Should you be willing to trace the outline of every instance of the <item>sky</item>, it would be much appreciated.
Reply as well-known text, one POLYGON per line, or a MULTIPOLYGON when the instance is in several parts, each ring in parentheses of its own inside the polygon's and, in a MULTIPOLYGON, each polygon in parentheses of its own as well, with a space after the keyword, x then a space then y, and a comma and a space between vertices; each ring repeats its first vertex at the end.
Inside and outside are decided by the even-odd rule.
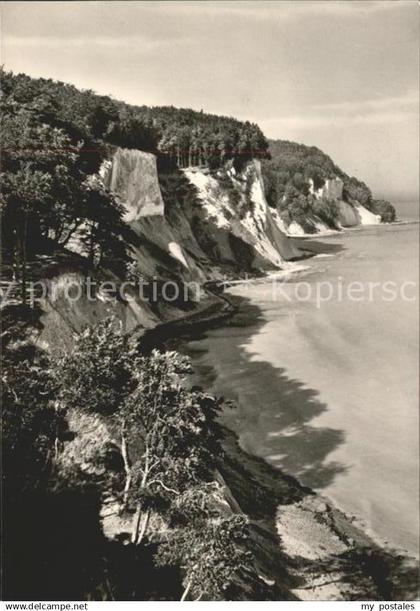
POLYGON ((418 199, 419 150, 418 98, 419 94, 419 30, 418 7, 416 0, 348 1, 220 1, 114 2, 2 2, 2 35, 1 60, 7 69, 35 76, 53 78, 136 104, 172 105, 232 116, 258 123, 267 137, 286 139, 320 147, 345 171, 365 181, 377 196, 394 199, 418 199))

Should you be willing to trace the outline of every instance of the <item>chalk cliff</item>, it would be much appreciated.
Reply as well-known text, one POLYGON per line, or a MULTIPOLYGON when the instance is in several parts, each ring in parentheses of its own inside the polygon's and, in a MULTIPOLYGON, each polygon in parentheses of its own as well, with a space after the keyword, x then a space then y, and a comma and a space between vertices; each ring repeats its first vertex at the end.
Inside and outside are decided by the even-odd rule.
POLYGON ((202 217, 208 227, 208 235, 212 237, 216 243, 214 257, 231 264, 238 265, 246 271, 286 267, 287 262, 302 255, 294 244, 285 234, 268 207, 265 196, 259 160, 252 160, 240 171, 236 171, 233 166, 214 175, 205 170, 197 168, 185 170, 185 176, 197 189, 202 211, 202 217))
MULTIPOLYGON (((310 178, 310 193, 317 199, 323 199, 335 202, 338 212, 335 227, 336 230, 348 227, 355 227, 361 225, 377 225, 381 223, 381 217, 375 214, 356 201, 351 204, 344 200, 343 191, 344 183, 340 178, 336 177, 326 180, 323 186, 316 189, 312 180, 310 178)), ((334 231, 332 227, 327 225, 324 221, 315 214, 309 212, 306 216, 305 221, 305 225, 312 228, 312 233, 326 235, 334 231)), ((290 236, 303 236, 307 233, 300 223, 294 220, 288 226, 283 222, 284 232, 290 236)))
POLYGON ((134 221, 143 216, 164 215, 164 205, 157 178, 156 157, 151 154, 138 150, 118 148, 110 160, 104 162, 100 170, 100 176, 105 186, 118 195, 126 208, 125 221, 129 222, 134 221))
POLYGON ((343 190, 344 182, 339 178, 334 178, 332 179, 327 179, 322 187, 315 189, 314 183, 312 179, 309 180, 311 193, 317 198, 323 198, 335 200, 343 200, 343 190))
POLYGON ((348 227, 377 224, 381 222, 393 222, 396 217, 395 210, 390 202, 375 199, 369 187, 356 177, 347 175, 327 154, 316 147, 283 140, 271 140, 269 143, 270 157, 262 160, 262 173, 266 187, 266 195, 269 206, 277 211, 287 234, 302 236, 306 234, 327 234, 348 227))
MULTIPOLYGON (((158 286, 169 280, 182 287, 191 282, 197 287, 204 287, 207 282, 242 276, 245 272, 254 275, 273 270, 294 267, 291 261, 303 256, 292 239, 286 236, 281 220, 267 204, 259 161, 250 160, 236 171, 232 163, 214 173, 203 167, 188 168, 182 171, 175 168, 159 174, 155 155, 136 150, 117 149, 102 165, 98 176, 92 178, 114 193, 125 208, 124 220, 127 225, 129 240, 127 244, 135 274, 148 282, 156 282, 158 286)), ((190 295, 191 304, 167 303, 158 296, 155 303, 139 300, 132 288, 128 293, 128 299, 113 300, 96 292, 92 301, 86 295, 87 255, 78 234, 69 246, 74 253, 73 264, 65 272, 60 268, 48 279, 48 298, 41 301, 43 324, 38 340, 52 348, 58 342, 62 344, 71 341, 71 336, 85 325, 101 319, 114 313, 127 331, 155 326, 160 320, 171 320, 203 306, 195 303, 201 295, 196 291, 190 295), (66 289, 70 284, 72 295, 80 291, 81 297, 69 302, 65 297, 66 289)), ((121 285, 122 279, 103 269, 101 279, 121 285)), ((211 305, 216 298, 208 294, 207 301, 211 305)))
POLYGON ((371 212, 359 203, 355 201, 353 205, 345 201, 343 197, 343 191, 344 183, 340 178, 336 177, 335 178, 326 180, 323 186, 315 191, 312 180, 311 183, 311 191, 317 199, 321 198, 336 201, 339 211, 338 223, 343 227, 353 227, 359 225, 371 225, 380 224, 381 220, 380 216, 371 212))
MULTIPOLYGON (((312 225, 313 233, 328 233, 333 229, 314 214, 308 214, 305 230, 296 220, 287 224, 278 210, 267 204, 260 160, 250 160, 237 166, 232 161, 215 171, 199 165, 181 170, 174 168, 159 170, 156 157, 152 154, 133 149, 116 148, 107 160, 103 162, 98 175, 92 178, 114 193, 125 209, 124 219, 130 238, 127 244, 135 274, 146 281, 161 284, 169 280, 180 286, 192 282, 202 288, 207 282, 242 276, 247 273, 253 275, 277 269, 291 269, 302 253, 293 237, 305 235, 308 225, 312 225)), ((84 292, 86 269, 82 269, 87 257, 81 238, 77 233, 68 248, 75 252, 75 265, 63 274, 50 278, 51 285, 55 284, 55 300, 48 299, 43 305, 44 317, 49 317, 39 339, 50 344, 59 339, 64 341, 67 330, 78 330, 86 324, 115 313, 128 331, 136 327, 149 328, 161 320, 173 319, 198 306, 164 302, 158 296, 153 304, 138 299, 135 295, 127 301, 120 299, 111 303, 106 296, 96 294, 94 303, 88 301, 84 292), (68 304, 64 298, 64 288, 70 283, 82 291, 82 298, 68 304)), ((338 210, 336 229, 364 224, 378 224, 380 219, 357 202, 349 203, 343 199, 343 181, 337 176, 324 181, 322 187, 316 189, 310 180, 310 192, 315 199, 334 200, 338 210)), ((105 279, 118 284, 124 280, 105 270, 105 279)), ((199 293, 190 298, 197 301, 199 293)), ((81 234, 89 228, 82 227, 81 234)))
MULTIPOLYGON (((301 254, 273 217, 266 202, 260 164, 255 160, 248 162, 241 171, 237 171, 231 166, 212 175, 208 169, 196 167, 184 170, 183 174, 196 189, 194 206, 181 205, 165 207, 160 188, 155 156, 138 150, 117 149, 111 158, 102 165, 100 175, 104 185, 117 195, 126 208, 125 220, 142 239, 142 248, 148 250, 152 244, 179 264, 184 277, 204 280, 209 272, 208 267, 231 267, 237 271, 254 271, 283 266, 291 259, 298 258, 301 254)), ((140 249, 135 249, 135 255, 146 273, 156 271, 151 252, 145 260, 140 249)))

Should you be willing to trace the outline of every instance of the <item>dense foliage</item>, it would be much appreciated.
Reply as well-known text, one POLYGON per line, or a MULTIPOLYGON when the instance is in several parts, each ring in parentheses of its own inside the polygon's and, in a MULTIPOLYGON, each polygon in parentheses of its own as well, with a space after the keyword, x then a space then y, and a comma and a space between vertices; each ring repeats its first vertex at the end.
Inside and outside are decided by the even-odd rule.
POLYGON ((280 140, 270 140, 270 146, 271 160, 263 161, 263 167, 267 198, 270 205, 275 207, 277 203, 285 194, 287 187, 293 187, 303 195, 308 195, 310 187, 310 179, 314 183, 314 190, 322 187, 326 180, 335 176, 341 177, 342 173, 329 157, 316 147, 310 147, 292 142, 280 140))
MULTIPOLYGON (((217 458, 222 454, 221 430, 216 420, 223 402, 195 388, 189 390, 181 379, 191 371, 189 361, 175 352, 162 353, 156 350, 147 355, 139 354, 134 342, 123 335, 117 321, 110 319, 93 327, 89 327, 78 337, 73 351, 51 364, 60 405, 64 411, 75 409, 101 417, 111 433, 121 458, 121 468, 111 469, 103 482, 104 489, 118 504, 121 512, 131 520, 131 543, 138 546, 148 537, 151 517, 158 515, 166 522, 169 529, 163 543, 165 547, 158 553, 159 563, 179 566, 186 571, 185 582, 196 596, 198 590, 197 579, 200 579, 200 594, 219 598, 232 583, 239 567, 234 554, 239 525, 237 521, 221 520, 217 506, 218 487, 214 480, 214 470, 217 458), (202 556, 202 534, 210 554, 199 572, 195 567, 192 576, 189 558, 202 556), (223 558, 227 545, 231 546, 231 566, 223 558), (168 555, 169 539, 173 554, 168 555), (186 549, 182 541, 190 541, 186 549), (207 584, 202 581, 205 574, 207 584)), ((251 565, 249 556, 238 548, 236 556, 251 565)), ((99 453, 97 460, 104 460, 99 453)))
POLYGON ((235 588, 235 581, 241 573, 251 573, 252 557, 245 545, 248 534, 247 520, 244 516, 235 515, 223 518, 219 517, 212 520, 195 519, 188 528, 180 528, 169 532, 166 538, 160 547, 157 556, 158 562, 162 564, 174 564, 182 567, 186 575, 185 580, 186 586, 181 600, 185 600, 188 595, 193 596, 195 600, 200 600, 203 596, 207 596, 209 600, 232 600, 235 588))
MULTIPOLYGON (((42 561, 36 570, 37 584, 30 582, 21 595, 35 592, 39 582, 45 593, 54 590, 46 582, 55 568, 54 558, 66 566, 67 560, 49 543, 45 546, 46 554, 38 548, 38 532, 45 537, 46 517, 67 497, 70 511, 74 511, 73 501, 80 504, 77 528, 92 548, 69 571, 71 584, 68 597, 89 596, 112 599, 117 583, 110 583, 101 556, 116 552, 116 547, 110 549, 100 528, 100 507, 105 498, 117 506, 133 548, 145 550, 135 554, 137 561, 148 557, 149 570, 182 570, 185 597, 225 598, 233 595, 234 585, 244 570, 253 575, 253 558, 243 546, 247 536, 247 524, 244 518, 227 515, 223 492, 214 478, 215 463, 222 454, 221 430, 216 420, 223 402, 196 388, 188 389, 183 376, 191 371, 189 361, 175 352, 141 354, 133 341, 124 336, 116 320, 110 319, 87 329, 77 337, 74 350, 57 358, 29 351, 24 359, 10 333, 6 334, 5 365, 3 369, 3 428, 4 490, 7 494, 6 513, 8 527, 7 552, 10 558, 23 553, 30 566, 37 554, 42 561), (66 422, 72 422, 71 412, 81 421, 84 413, 92 418, 79 428, 69 431, 66 422), (79 450, 74 462, 68 462, 68 447, 74 443, 79 450), (87 432, 86 426, 95 426, 96 436, 83 437, 87 432), (89 516, 79 513, 85 502, 89 504, 89 516), (35 534, 25 539, 26 526, 35 534), (38 528, 33 524, 32 515, 38 516, 38 528)), ((70 558, 85 548, 78 535, 70 551, 61 551, 70 558)), ((56 533, 68 527, 64 513, 53 521, 56 533)), ((8 591, 14 588, 8 580, 8 591)))
POLYGON ((314 214, 329 226, 334 228, 337 224, 338 210, 333 200, 329 200, 324 198, 314 197, 313 192, 322 188, 328 179, 339 178, 343 183, 343 200, 351 204, 358 202, 373 212, 380 215, 383 221, 395 220, 395 210, 391 204, 383 200, 375 200, 366 184, 353 177, 349 176, 333 163, 330 157, 317 148, 282 140, 269 141, 271 159, 263 160, 262 167, 267 200, 270 206, 277 209, 287 223, 297 220, 306 230, 311 230, 308 220, 309 215, 314 214))
MULTIPOLYGON (((245 159, 267 156, 268 144, 257 125, 231 118, 171 107, 134 106, 88 91, 81 91, 71 85, 47 79, 34 79, 26 75, 1 71, 2 98, 1 102, 3 139, 1 155, 2 207, 2 242, 4 251, 13 263, 15 281, 20 280, 23 302, 28 271, 27 263, 37 253, 70 247, 86 255, 93 266, 105 266, 124 276, 128 260, 125 228, 122 221, 123 209, 114 196, 93 175, 98 172, 101 162, 110 155, 115 146, 144 150, 158 154, 162 184, 172 171, 190 165, 205 165, 214 169, 222 166, 227 160, 245 159)), ((164 194, 166 200, 171 198, 169 183, 164 194)))
POLYGON ((16 78, 9 74, 2 74, 3 95, 1 103, 2 119, 1 181, 2 241, 4 252, 13 262, 15 279, 21 280, 23 301, 28 261, 37 253, 65 248, 77 235, 78 250, 84 251, 91 264, 112 266, 115 271, 121 271, 127 258, 122 217, 123 209, 112 194, 106 191, 100 182, 91 177, 99 168, 101 156, 94 134, 99 130, 84 125, 76 114, 66 116, 58 100, 35 87, 36 82, 28 77, 16 78))
POLYGON ((9 330, 4 329, 2 335, 2 451, 4 474, 10 474, 4 479, 5 489, 9 501, 15 500, 27 491, 46 487, 53 470, 53 464, 62 430, 65 430, 61 412, 57 410, 54 402, 57 389, 48 367, 48 361, 43 354, 22 354, 18 347, 19 338, 10 336, 9 330))
MULTIPOLYGON (((42 598, 46 593, 71 599, 87 597, 113 599, 121 575, 115 567, 130 567, 134 575, 121 596, 144 596, 148 585, 138 589, 138 566, 151 577, 157 566, 174 567, 182 573, 183 598, 234 599, 239 575, 254 571, 251 554, 247 551, 248 527, 246 518, 229 513, 214 472, 222 452, 221 431, 217 418, 223 402, 197 388, 188 388, 183 377, 190 372, 189 362, 174 352, 141 354, 114 319, 86 329, 75 339, 74 350, 58 359, 27 348, 26 338, 14 336, 7 328, 3 334, 3 420, 2 424, 7 561, 6 576, 13 572, 13 563, 26 562, 22 574, 29 579, 22 590, 18 574, 8 591, 10 597, 42 598), (65 448, 78 433, 66 430, 70 412, 96 417, 112 440, 113 462, 98 440, 97 464, 91 470, 64 471, 60 462, 65 448), (130 527, 130 545, 109 544, 101 530, 100 512, 104 496, 111 498, 130 527), (110 579, 112 561, 119 578, 110 579)), ((391 222, 396 214, 389 202, 373 199, 367 185, 346 175, 318 149, 281 141, 271 143, 272 160, 268 160, 268 144, 257 125, 186 109, 130 105, 58 82, 2 72, 2 135, 1 170, 2 244, 22 291, 24 326, 35 313, 25 307, 25 287, 31 259, 40 253, 62 250, 75 242, 93 267, 106 267, 122 276, 130 266, 122 205, 94 176, 115 146, 140 149, 157 153, 160 185, 167 208, 194 206, 195 190, 178 168, 205 165, 213 172, 230 164, 238 168, 250 157, 261 158, 268 202, 289 222, 297 220, 304 226, 311 213, 333 227, 337 218, 337 202, 314 196, 310 188, 320 189, 328 178, 337 176, 344 181, 343 198, 350 203, 358 201, 391 222)), ((242 203, 248 199, 253 175, 248 174, 241 191, 223 170, 216 173, 219 183, 240 217, 242 203)))
POLYGON ((396 216, 396 211, 393 205, 389 201, 380 199, 374 199, 369 202, 369 209, 373 212, 381 217, 381 221, 386 223, 395 221, 397 217, 396 216))
MULTIPOLYGON (((171 107, 134 106, 90 91, 81 91, 72 85, 47 79, 34 79, 26 75, 1 71, 2 93, 1 103, 3 144, 2 149, 2 243, 6 253, 13 260, 15 280, 21 280, 23 301, 28 260, 36 253, 70 246, 85 254, 93 265, 109 267, 120 276, 125 274, 128 258, 122 207, 111 193, 93 176, 115 146, 151 151, 159 157, 160 176, 169 176, 161 180, 165 198, 170 200, 170 169, 204 165, 213 170, 226 166, 227 161, 239 166, 251 158, 261 158, 268 204, 279 211, 287 223, 296 220, 305 225, 308 216, 313 211, 330 226, 336 225, 336 210, 330 202, 317 201, 311 191, 321 188, 327 178, 340 177, 344 182, 343 198, 350 203, 357 201, 381 215, 384 220, 393 220, 395 213, 389 203, 383 201, 376 203, 366 185, 341 171, 329 157, 316 148, 285 141, 270 141, 271 160, 268 151, 268 143, 257 125, 227 117, 171 107)), ((232 189, 230 195, 233 205, 239 196, 232 189)))
POLYGON ((86 154, 97 158, 101 153, 99 144, 104 142, 128 148, 135 148, 156 153, 164 153, 175 159, 179 167, 204 164, 212 166, 221 165, 225 160, 236 156, 263 157, 267 155, 268 144, 258 125, 248 122, 242 122, 229 117, 215 115, 189 109, 178 109, 172 106, 154 107, 130 105, 107 96, 100 96, 89 90, 80 91, 72 85, 47 79, 35 79, 23 74, 3 73, 3 90, 7 97, 11 95, 18 103, 37 106, 46 122, 50 123, 53 116, 55 125, 70 133, 72 141, 83 141, 86 154))

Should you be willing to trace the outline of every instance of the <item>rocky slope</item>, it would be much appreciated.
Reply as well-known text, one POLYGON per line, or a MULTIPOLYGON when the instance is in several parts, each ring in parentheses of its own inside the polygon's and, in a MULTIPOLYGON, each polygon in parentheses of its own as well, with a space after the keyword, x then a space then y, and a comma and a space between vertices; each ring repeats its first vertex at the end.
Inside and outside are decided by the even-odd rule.
POLYGON ((306 234, 305 228, 309 225, 314 229, 309 233, 321 234, 325 235, 335 229, 352 228, 364 225, 377 225, 381 223, 381 219, 380 215, 374 213, 355 200, 352 204, 344 200, 343 191, 344 181, 337 177, 326 180, 322 187, 315 189, 313 181, 310 181, 310 192, 316 200, 320 200, 324 199, 335 202, 338 212, 337 217, 333 226, 326 224, 318 215, 309 212, 305 218, 305 227, 300 223, 294 220, 289 225, 283 223, 285 233, 290 236, 302 236, 306 234))
POLYGON ((380 216, 375 214, 368 210, 358 202, 354 202, 353 205, 344 200, 343 192, 344 182, 340 178, 336 177, 331 179, 327 179, 322 187, 316 190, 315 189, 312 181, 311 189, 314 196, 318 199, 323 198, 337 202, 339 210, 338 222, 340 227, 353 227, 359 225, 371 225, 380 224, 381 221, 380 216))
MULTIPOLYGON (((158 322, 169 320, 214 305, 218 298, 202 289, 207 282, 239 277, 244 274, 258 275, 274 269, 294 268, 291 262, 304 254, 282 230, 282 226, 267 205, 259 161, 252 160, 244 164, 240 171, 231 166, 212 173, 206 168, 198 167, 159 173, 154 155, 141 151, 118 148, 102 166, 97 178, 118 197, 126 210, 124 218, 128 230, 129 250, 135 277, 141 277, 144 282, 157 287, 154 296, 140 299, 137 287, 107 270, 90 270, 83 248, 75 236, 67 260, 51 262, 47 278, 42 278, 46 290, 38 301, 40 316, 38 342, 47 346, 71 342, 73 334, 88 324, 114 313, 128 332, 138 327, 145 329, 155 326, 158 322), (86 280, 90 274, 98 284, 105 281, 124 288, 123 296, 95 289, 88 294, 86 280), (168 281, 180 287, 180 300, 162 299, 162 285, 168 281)), ((41 273, 29 275, 38 280, 41 273)))
MULTIPOLYGON (((286 265, 286 261, 299 257, 301 253, 294 245, 278 228, 274 222, 265 198, 259 162, 255 160, 248 162, 241 171, 236 171, 232 165, 211 175, 208 169, 197 166, 184 170, 183 175, 196 190, 190 189, 191 200, 187 206, 184 201, 175 206, 165 207, 159 187, 159 180, 154 155, 134 150, 117 149, 103 173, 104 184, 117 194, 127 209, 125 220, 141 238, 153 244, 164 254, 169 255, 183 267, 180 271, 183 278, 204 279, 225 265, 227 270, 256 272, 286 265)), ((141 257, 141 253, 136 252, 136 257, 141 257)), ((182 184, 182 177, 177 177, 182 184)))
POLYGON ((197 168, 184 170, 185 175, 198 191, 198 197, 202 207, 201 218, 209 227, 208 236, 213 236, 218 246, 213 255, 233 265, 239 265, 246 271, 251 271, 288 267, 286 262, 300 257, 301 253, 291 240, 287 238, 273 216, 266 201, 260 163, 257 159, 246 164, 242 171, 236 171, 233 165, 226 169, 218 172, 213 176, 207 171, 197 168))
POLYGON ((164 212, 164 205, 157 178, 156 156, 138 150, 118 148, 111 159, 104 162, 100 170, 101 179, 106 187, 119 195, 126 208, 125 221, 129 223, 145 216, 162 216, 164 212))
POLYGON ((262 161, 262 172, 264 179, 268 204, 274 210, 288 235, 324 234, 344 228, 395 221, 396 216, 395 210, 390 202, 375 199, 368 186, 356 178, 348 175, 332 161, 332 159, 318 148, 281 140, 269 141, 271 158, 262 161))
MULTIPOLYGON (((283 213, 266 198, 267 186, 266 173, 259 160, 237 161, 231 160, 218 169, 212 170, 205 166, 191 166, 181 170, 174 167, 162 167, 155 155, 139 150, 113 147, 97 174, 91 178, 116 195, 125 210, 124 221, 127 227, 126 239, 133 272, 128 279, 120 277, 108 269, 90 269, 80 236, 76 235, 67 246, 67 257, 47 263, 48 273, 30 273, 29 278, 43 281, 45 290, 38 302, 40 315, 38 341, 47 346, 72 342, 73 334, 88 324, 115 313, 128 333, 137 328, 148 329, 163 321, 169 321, 209 307, 217 308, 218 298, 202 289, 208 283, 266 273, 271 270, 292 269, 304 253, 292 236, 303 236, 308 232, 326 234, 334 229, 310 210, 306 212, 305 226, 295 220, 286 223, 283 213), (90 275, 97 282, 111 282, 117 287, 125 286, 123 294, 111 296, 95 289, 92 300, 87 293, 86 280, 90 275), (162 299, 162 286, 169 281, 179 287, 179 299, 162 299), (139 298, 138 286, 132 282, 140 277, 145 284, 155 285, 139 298), (75 299, 68 299, 69 290, 75 299)), ((342 178, 332 174, 335 166, 331 169, 331 177, 320 182, 309 178, 310 195, 316 200, 333 200, 339 211, 334 230, 365 224, 378 224, 380 218, 354 199, 349 203, 348 186, 342 178)), ((45 272, 45 261, 40 261, 42 267, 45 272)))
MULTIPOLYGON (((130 259, 127 276, 114 268, 112 259, 99 266, 90 256, 94 250, 89 234, 102 215, 80 214, 77 205, 70 209, 72 220, 82 221, 70 242, 55 241, 55 250, 33 248, 26 266, 27 280, 40 283, 29 297, 34 307, 23 306, 17 299, 2 311, 16 332, 19 349, 28 338, 49 352, 70 350, 74 336, 86 326, 113 314, 125 332, 143 334, 146 329, 156 329, 161 322, 212 316, 226 310, 226 301, 206 289, 208 282, 262 274, 272 270, 293 269, 293 261, 303 255, 289 235, 305 229, 286 222, 276 207, 269 205, 261 161, 249 157, 265 157, 267 144, 258 127, 187 110, 133 108, 64 85, 8 75, 4 88, 11 117, 10 174, 14 172, 16 149, 24 161, 31 150, 45 149, 48 163, 46 175, 50 182, 64 161, 70 169, 77 160, 77 184, 88 184, 87 177, 114 193, 124 207, 124 239, 130 259), (56 129, 63 130, 62 148, 74 159, 50 159, 43 135, 57 136, 56 129), (19 151, 15 141, 25 125, 31 125, 29 144, 19 151), (171 281, 187 298, 165 299, 164 285, 171 281), (24 106, 24 122, 14 122, 15 108, 24 106), (139 277, 147 283, 146 295, 139 295, 139 277), (159 157, 135 148, 160 151, 159 157), (104 150, 110 151, 97 174, 104 150), (50 96, 53 103, 45 105, 50 96), (160 163, 166 157, 166 167, 160 163)), ((275 521, 274 511, 280 503, 300 503, 304 490, 276 472, 269 475, 265 464, 251 465, 252 457, 246 457, 226 432, 226 459, 219 465, 218 482, 232 511, 243 511, 252 518, 252 549, 259 568, 258 590, 244 594, 244 598, 279 599, 302 597, 301 570, 294 572, 294 555, 280 548, 274 528, 282 529, 282 520, 275 521)), ((68 426, 75 439, 67 438, 62 460, 69 465, 75 461, 82 471, 90 469, 92 450, 112 440, 102 421, 75 412, 69 415, 68 426)), ((90 547, 94 549, 103 538, 96 522, 100 501, 89 502, 90 523, 80 513, 79 498, 71 504, 63 494, 63 506, 51 504, 51 517, 43 515, 43 522, 52 528, 50 539, 55 540, 53 515, 68 516, 69 542, 60 542, 60 549, 78 550, 72 537, 84 538, 91 531, 97 539, 90 547)), ((357 196, 350 199, 334 167, 322 185, 313 183, 313 198, 333 198, 340 208, 340 225, 351 226, 368 217, 357 196)), ((30 502, 21 507, 31 507, 30 515, 18 520, 20 531, 42 532, 30 502)), ((122 565, 120 553, 127 547, 117 544, 115 528, 109 533, 121 573, 138 566, 129 559, 122 565)), ((71 203, 84 201, 89 189, 71 191, 71 203)), ((318 230, 327 227, 316 214, 306 218, 318 230)), ((292 520, 298 531, 306 536, 302 520, 292 520)), ((5 269, 9 282, 15 268, 5 269)), ((53 248, 49 234, 44 245, 53 248)), ((284 528, 291 532, 291 523, 285 520, 284 528)), ((101 201, 99 197, 91 201, 93 208, 101 201)), ((341 546, 326 558, 343 551, 341 546)), ((35 232, 31 233, 30 241, 35 243, 35 232)), ((318 503, 312 513, 319 514, 318 503)), ((162 340, 162 325, 157 332, 162 340)), ((321 564, 327 559, 320 553, 321 564)), ((141 572, 136 569, 135 581, 141 572)))

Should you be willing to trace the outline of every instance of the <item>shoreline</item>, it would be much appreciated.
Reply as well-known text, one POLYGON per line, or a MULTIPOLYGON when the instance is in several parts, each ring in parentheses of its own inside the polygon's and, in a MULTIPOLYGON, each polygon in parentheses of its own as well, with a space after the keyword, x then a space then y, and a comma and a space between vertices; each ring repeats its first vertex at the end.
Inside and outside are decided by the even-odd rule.
MULTIPOLYGON (((251 283, 257 284, 267 282, 274 279, 286 279, 310 271, 310 266, 293 263, 288 267, 264 274, 266 275, 234 279, 217 282, 210 282, 204 285, 208 297, 203 302, 211 301, 202 308, 174 319, 159 323, 155 327, 148 329, 143 329, 138 334, 135 329, 130 333, 140 340, 144 351, 159 347, 169 341, 173 341, 190 332, 196 333, 212 327, 222 321, 228 319, 238 311, 235 300, 226 296, 225 289, 234 286, 251 283), (221 287, 222 291, 217 291, 221 287)), ((311 253, 311 258, 317 257, 316 253, 311 253)))
POLYGON ((348 233, 352 233, 374 228, 380 228, 384 227, 387 228, 395 226, 418 224, 420 223, 420 219, 413 218, 411 219, 400 219, 390 222, 382 222, 378 224, 362 224, 351 227, 343 227, 340 229, 333 229, 312 234, 307 233, 299 235, 287 234, 292 239, 304 242, 308 240, 335 238, 339 236, 344 236, 348 233))
MULTIPOLYGON (((291 592, 299 600, 416 600, 418 595, 418 565, 414 559, 385 549, 379 545, 348 516, 325 497, 302 485, 295 477, 273 467, 262 458, 251 455, 241 448, 237 434, 225 428, 226 461, 219 468, 231 493, 256 528, 263 527, 270 533, 279 553, 278 561, 287 567, 291 592), (250 483, 253 490, 250 496, 250 483)), ((271 578, 275 581, 275 571, 271 571, 271 578)))
POLYGON ((195 310, 188 314, 171 320, 159 323, 155 327, 148 329, 143 329, 137 334, 135 329, 132 333, 140 342, 142 351, 147 352, 154 348, 162 349, 168 342, 172 342, 184 335, 194 331, 204 330, 228 318, 234 314, 236 310, 235 306, 226 297, 207 289, 212 298, 216 298, 216 300, 209 303, 202 309, 195 310))
MULTIPOLYGON (((236 462, 235 471, 222 464, 218 466, 229 492, 246 514, 250 516, 253 528, 262 528, 269 534, 270 544, 278 547, 280 565, 286 567, 291 580, 290 593, 299 600, 402 600, 415 600, 418 594, 417 559, 397 549, 389 548, 375 538, 356 517, 348 515, 329 499, 302 485, 297 478, 271 466, 262 459, 248 454, 241 446, 238 437, 233 431, 226 429, 226 459, 228 463, 236 462), (255 494, 265 497, 264 505, 270 509, 260 514, 256 522, 253 517, 255 494), (265 473, 271 472, 271 482, 269 488, 261 487, 259 474, 262 462, 265 473), (250 466, 245 482, 238 481, 239 475, 244 469, 244 462, 250 466), (280 487, 281 491, 275 510, 272 505, 274 490, 280 487), (253 491, 248 499, 250 482, 260 490, 253 491)), ((182 350, 182 344, 202 333, 237 315, 241 318, 241 301, 231 295, 210 293, 218 300, 198 312, 162 324, 145 332, 140 341, 146 343, 146 349, 156 347, 182 350)), ((303 267, 293 270, 281 270, 265 276, 244 280, 233 280, 228 286, 249 282, 262 283, 269 281, 272 277, 304 272, 308 267, 303 267)), ((270 574, 267 583, 277 583, 275 567, 267 567, 264 562, 263 574, 270 574)), ((260 549, 263 556, 267 553, 260 549)), ((252 324, 249 319, 245 324, 252 324)))

